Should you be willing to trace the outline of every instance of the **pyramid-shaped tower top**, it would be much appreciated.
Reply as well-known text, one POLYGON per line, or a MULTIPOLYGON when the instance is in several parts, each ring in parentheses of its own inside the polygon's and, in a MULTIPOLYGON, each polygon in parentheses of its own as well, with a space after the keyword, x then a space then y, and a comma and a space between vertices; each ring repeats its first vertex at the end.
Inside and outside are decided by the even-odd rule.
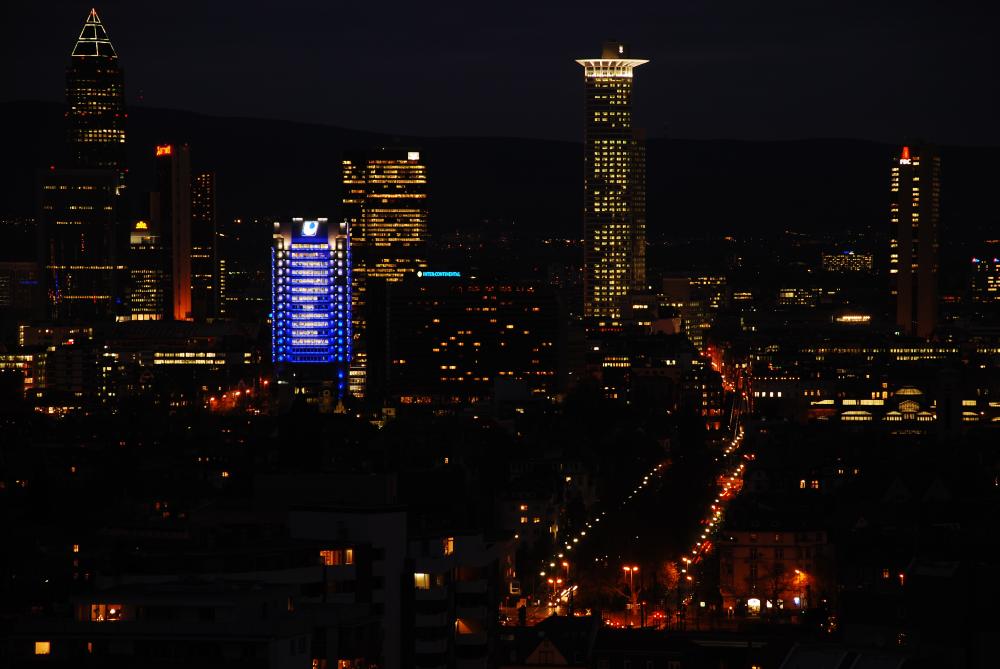
POLYGON ((117 59, 117 54, 100 19, 97 14, 96 9, 92 9, 87 18, 71 55, 75 57, 100 57, 117 59))

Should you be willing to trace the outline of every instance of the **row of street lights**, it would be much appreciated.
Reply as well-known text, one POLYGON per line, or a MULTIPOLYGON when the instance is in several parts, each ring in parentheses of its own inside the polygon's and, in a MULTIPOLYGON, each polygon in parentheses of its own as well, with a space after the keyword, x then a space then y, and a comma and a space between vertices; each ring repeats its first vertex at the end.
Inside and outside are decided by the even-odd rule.
MULTIPOLYGON (((569 562, 564 559, 568 553, 579 546, 580 542, 587 536, 588 531, 595 529, 594 524, 598 523, 607 515, 607 511, 602 511, 590 522, 585 523, 585 529, 580 530, 578 534, 564 543, 564 551, 557 554, 556 558, 552 559, 548 564, 549 569, 554 569, 560 564, 565 570, 565 583, 569 583, 569 562)), ((623 507, 630 501, 647 485, 651 482, 651 477, 661 472, 665 463, 660 463, 651 469, 649 473, 643 476, 642 480, 627 498, 621 502, 620 506, 623 507)), ((561 583, 553 577, 546 580, 551 585, 557 585, 561 583)), ((542 570, 538 573, 544 580, 550 572, 542 570)), ((571 597, 575 586, 570 589, 569 596, 571 597)), ((552 592, 554 597, 555 591, 553 587, 552 592)), ((600 561, 595 556, 595 562, 600 561)), ((637 571, 639 567, 633 567, 637 571)))
MULTIPOLYGON (((725 505, 737 489, 737 482, 744 472, 745 463, 740 462, 725 479, 725 482, 710 506, 709 513, 705 519, 706 528, 702 531, 689 552, 691 557, 685 556, 680 557, 681 562, 678 566, 681 576, 677 586, 678 594, 678 616, 683 608, 685 602, 680 601, 681 586, 682 582, 687 582, 691 588, 695 584, 694 577, 689 572, 694 564, 699 562, 703 554, 709 551, 712 545, 710 539, 717 531, 721 524, 725 505)), ((727 456, 738 451, 744 436, 744 430, 741 426, 724 452, 727 456)))

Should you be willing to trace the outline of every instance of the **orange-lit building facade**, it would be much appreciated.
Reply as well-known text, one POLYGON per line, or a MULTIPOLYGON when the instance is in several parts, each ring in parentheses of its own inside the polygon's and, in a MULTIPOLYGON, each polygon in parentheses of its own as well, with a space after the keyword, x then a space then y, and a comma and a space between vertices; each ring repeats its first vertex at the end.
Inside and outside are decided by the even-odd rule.
POLYGON ((627 45, 611 42, 605 44, 600 58, 577 60, 584 68, 586 91, 586 109, 584 163, 584 315, 598 327, 610 327, 622 319, 626 298, 645 287, 645 152, 643 138, 632 129, 632 89, 634 69, 649 61, 629 58, 627 45))
POLYGON ((800 610, 817 607, 832 595, 833 572, 832 549, 824 531, 810 530, 762 529, 756 530, 737 530, 724 532, 718 541, 719 561, 719 582, 725 610, 735 615, 760 616, 776 615, 779 611, 800 610))
POLYGON ((894 158, 891 170, 891 186, 889 267, 891 291, 894 302, 896 327, 904 334, 929 338, 937 325, 938 307, 938 232, 940 213, 941 160, 931 148, 903 146, 898 158, 894 158))
POLYGON ((159 236, 164 250, 165 269, 169 279, 164 319, 192 320, 192 211, 190 153, 188 145, 158 145, 155 150, 156 172, 156 191, 150 194, 150 223, 152 231, 159 236))

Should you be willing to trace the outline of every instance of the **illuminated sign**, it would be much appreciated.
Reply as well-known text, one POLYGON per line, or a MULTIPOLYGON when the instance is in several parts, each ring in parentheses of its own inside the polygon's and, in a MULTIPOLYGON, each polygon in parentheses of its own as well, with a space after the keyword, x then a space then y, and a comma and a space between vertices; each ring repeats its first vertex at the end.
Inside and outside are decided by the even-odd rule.
POLYGON ((908 146, 904 146, 902 150, 901 156, 899 162, 901 164, 911 164, 912 161, 910 155, 910 151, 908 146))
POLYGON ((172 145, 158 145, 156 148, 156 156, 159 157, 164 156, 168 156, 172 154, 172 145))
POLYGON ((865 324, 871 321, 871 316, 867 314, 844 314, 834 318, 835 322, 847 324, 865 324))
POLYGON ((420 153, 416 151, 411 151, 407 153, 407 160, 413 160, 415 161, 420 159, 420 153))
POLYGON ((302 235, 308 237, 316 237, 319 227, 319 221, 315 220, 308 220, 303 222, 302 229, 302 235))
POLYGON ((444 277, 459 278, 461 277, 461 273, 457 271, 418 271, 417 273, 418 277, 427 278, 440 278, 444 277))

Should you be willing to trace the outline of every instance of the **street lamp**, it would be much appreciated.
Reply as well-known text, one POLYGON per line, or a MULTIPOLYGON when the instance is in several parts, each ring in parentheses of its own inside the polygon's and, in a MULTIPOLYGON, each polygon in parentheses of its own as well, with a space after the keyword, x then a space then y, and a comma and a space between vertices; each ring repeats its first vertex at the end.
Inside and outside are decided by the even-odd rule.
POLYGON ((639 566, 623 566, 623 570, 628 576, 629 581, 630 605, 629 619, 631 620, 635 606, 636 594, 634 588, 634 574, 639 570, 639 566))
MULTIPOLYGON (((572 616, 573 610, 574 589, 571 589, 569 596, 569 615, 572 616)), ((570 566, 568 561, 562 561, 561 566, 565 568, 566 572, 566 582, 569 586, 569 566, 570 566)))

